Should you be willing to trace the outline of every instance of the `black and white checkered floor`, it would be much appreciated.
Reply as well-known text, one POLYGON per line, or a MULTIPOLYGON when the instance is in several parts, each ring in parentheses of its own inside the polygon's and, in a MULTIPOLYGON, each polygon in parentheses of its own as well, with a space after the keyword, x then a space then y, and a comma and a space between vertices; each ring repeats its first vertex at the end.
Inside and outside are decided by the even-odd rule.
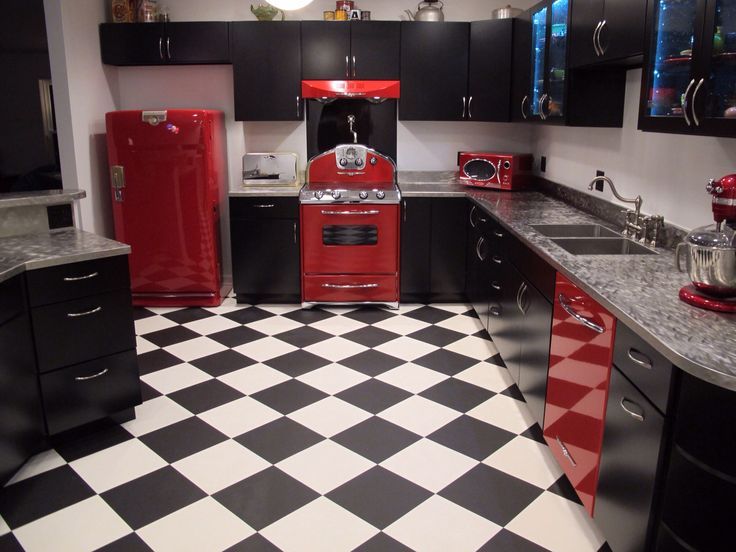
POLYGON ((29 461, 0 494, 0 550, 56 551, 105 550, 216 551, 400 551, 596 551, 605 546, 602 536, 584 511, 550 453, 491 341, 468 305, 403 306, 400 311, 341 308, 302 311, 296 306, 246 307, 228 299, 222 307, 207 309, 138 309, 136 325, 145 403, 137 409, 137 419, 41 454, 29 461))

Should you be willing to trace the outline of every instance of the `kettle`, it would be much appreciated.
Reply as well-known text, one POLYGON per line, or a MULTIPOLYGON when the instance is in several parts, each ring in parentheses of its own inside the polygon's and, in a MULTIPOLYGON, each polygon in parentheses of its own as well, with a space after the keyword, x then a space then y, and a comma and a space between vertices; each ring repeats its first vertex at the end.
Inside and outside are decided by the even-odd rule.
POLYGON ((443 3, 441 0, 428 0, 430 1, 421 2, 418 6, 416 14, 414 14, 409 10, 405 10, 405 12, 408 16, 410 21, 439 22, 444 22, 443 3), (439 7, 435 6, 439 3, 439 7))

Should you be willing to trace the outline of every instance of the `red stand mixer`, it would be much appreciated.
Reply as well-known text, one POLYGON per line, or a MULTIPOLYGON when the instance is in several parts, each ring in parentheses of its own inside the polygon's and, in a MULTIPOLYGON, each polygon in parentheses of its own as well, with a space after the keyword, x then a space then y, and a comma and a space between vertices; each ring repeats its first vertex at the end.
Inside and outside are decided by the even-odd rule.
POLYGON ((686 258, 686 269, 693 284, 682 288, 679 295, 681 300, 698 307, 721 312, 736 313, 736 174, 730 174, 718 180, 711 180, 705 189, 713 196, 712 208, 716 224, 693 230, 677 248, 676 262, 678 270, 684 272, 681 261, 684 254, 686 258))

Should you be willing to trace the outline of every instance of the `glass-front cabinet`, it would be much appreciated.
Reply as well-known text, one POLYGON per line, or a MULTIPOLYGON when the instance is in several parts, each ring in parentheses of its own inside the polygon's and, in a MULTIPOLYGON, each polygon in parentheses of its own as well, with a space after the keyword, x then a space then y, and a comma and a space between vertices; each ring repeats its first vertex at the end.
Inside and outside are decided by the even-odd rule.
POLYGON ((736 0, 655 0, 649 4, 647 40, 640 106, 639 128, 644 130, 724 136, 736 136, 736 0))

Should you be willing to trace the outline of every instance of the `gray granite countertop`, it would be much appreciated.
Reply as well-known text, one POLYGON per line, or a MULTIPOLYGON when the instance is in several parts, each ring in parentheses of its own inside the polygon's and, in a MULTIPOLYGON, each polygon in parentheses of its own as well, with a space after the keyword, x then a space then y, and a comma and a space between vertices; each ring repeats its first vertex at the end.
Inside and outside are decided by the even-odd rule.
POLYGON ((244 186, 239 188, 231 188, 229 191, 229 197, 298 197, 301 186, 301 184, 298 186, 274 186, 270 187, 266 186, 258 187, 248 187, 244 186))
POLYGON ((468 189, 458 178, 457 172, 453 171, 400 171, 398 177, 398 182, 403 197, 464 197, 468 189))
POLYGON ((83 190, 67 189, 61 190, 50 190, 6 193, 0 194, 0 208, 31 206, 41 206, 67 204, 86 197, 86 192, 83 190))
POLYGON ((0 238, 0 283, 26 270, 34 270, 58 265, 91 260, 126 254, 130 253, 130 246, 100 236, 73 228, 69 228, 48 233, 29 234, 18 236, 0 238))

